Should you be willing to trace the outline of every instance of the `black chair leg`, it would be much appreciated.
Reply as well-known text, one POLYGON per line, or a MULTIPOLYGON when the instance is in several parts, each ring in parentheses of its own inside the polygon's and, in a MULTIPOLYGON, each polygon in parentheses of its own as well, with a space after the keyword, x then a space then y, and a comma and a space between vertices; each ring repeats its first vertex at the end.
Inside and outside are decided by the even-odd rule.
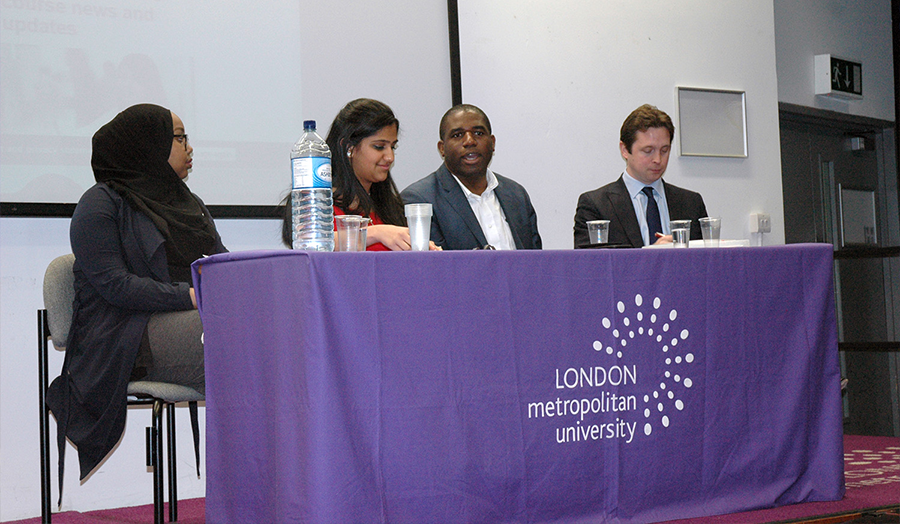
POLYGON ((163 494, 164 490, 163 485, 162 456, 162 437, 161 430, 162 412, 164 401, 157 399, 153 401, 152 427, 147 430, 148 447, 148 463, 153 469, 154 524, 164 524, 163 494))
POLYGON ((49 330, 47 310, 38 310, 38 326, 39 386, 40 420, 39 424, 40 440, 41 480, 41 506, 42 524, 51 524, 51 500, 50 457, 49 412, 46 402, 46 394, 49 386, 48 361, 48 344, 49 330))
POLYGON ((169 488, 169 518, 170 522, 177 522, 177 480, 176 457, 176 442, 175 419, 175 404, 169 402, 166 409, 167 419, 167 453, 169 488))
POLYGON ((192 427, 192 430, 194 446, 197 474, 198 480, 200 477, 200 461, 199 440, 198 401, 189 401, 189 410, 192 427))

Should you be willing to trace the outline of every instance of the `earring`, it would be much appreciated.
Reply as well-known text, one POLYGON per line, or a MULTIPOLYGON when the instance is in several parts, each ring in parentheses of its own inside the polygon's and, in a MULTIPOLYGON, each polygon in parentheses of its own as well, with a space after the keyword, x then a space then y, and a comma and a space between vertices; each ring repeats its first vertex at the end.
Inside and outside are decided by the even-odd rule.
POLYGON ((351 150, 348 149, 347 152, 347 157, 350 158, 352 157, 352 153, 351 150))

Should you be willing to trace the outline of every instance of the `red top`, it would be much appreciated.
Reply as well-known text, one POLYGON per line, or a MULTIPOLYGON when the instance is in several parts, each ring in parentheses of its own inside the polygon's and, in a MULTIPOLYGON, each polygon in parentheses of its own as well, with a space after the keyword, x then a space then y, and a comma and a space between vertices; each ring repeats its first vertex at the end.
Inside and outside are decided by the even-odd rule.
MULTIPOLYGON (((368 245, 366 249, 368 251, 389 251, 389 249, 381 243, 373 243, 375 244, 368 245)), ((371 221, 371 225, 380 225, 385 223, 374 212, 369 215, 371 221)), ((347 215, 343 210, 336 206, 333 206, 333 212, 334 216, 347 215)), ((336 221, 335 223, 335 230, 336 228, 336 221)))

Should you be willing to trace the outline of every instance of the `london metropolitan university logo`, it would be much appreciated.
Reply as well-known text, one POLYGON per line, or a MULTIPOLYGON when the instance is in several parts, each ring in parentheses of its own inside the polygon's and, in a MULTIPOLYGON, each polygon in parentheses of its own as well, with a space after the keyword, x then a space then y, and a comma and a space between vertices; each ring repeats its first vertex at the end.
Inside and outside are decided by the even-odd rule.
POLYGON ((659 296, 646 302, 642 294, 636 294, 626 302, 618 300, 614 313, 600 320, 597 338, 588 349, 588 362, 554 369, 548 379, 556 397, 526 403, 526 420, 553 420, 555 427, 551 437, 558 444, 618 439, 630 444, 637 438, 666 430, 691 402, 693 385, 692 370, 696 357, 691 343, 689 330, 680 326, 684 324, 676 308, 665 305, 659 296))

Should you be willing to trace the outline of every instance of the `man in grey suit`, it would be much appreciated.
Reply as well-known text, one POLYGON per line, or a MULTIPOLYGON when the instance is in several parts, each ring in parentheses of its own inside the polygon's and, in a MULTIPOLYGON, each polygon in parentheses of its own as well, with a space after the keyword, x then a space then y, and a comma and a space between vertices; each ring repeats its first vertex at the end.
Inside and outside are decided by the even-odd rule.
POLYGON ((490 121, 484 112, 476 106, 464 104, 453 107, 444 114, 440 124, 440 138, 437 147, 444 161, 437 171, 407 187, 401 194, 404 203, 432 203, 431 241, 446 250, 491 249, 541 249, 542 244, 537 225, 536 214, 526 190, 519 184, 488 169, 495 146, 495 138, 491 133, 490 121))
POLYGON ((626 119, 620 131, 620 152, 626 163, 626 169, 616 181, 580 195, 575 213, 574 244, 576 248, 590 245, 586 222, 593 220, 609 220, 608 243, 639 247, 656 243, 671 242, 668 220, 691 219, 691 239, 702 239, 698 219, 708 215, 701 194, 663 182, 662 177, 666 170, 675 126, 666 113, 646 103, 632 112, 626 119))

